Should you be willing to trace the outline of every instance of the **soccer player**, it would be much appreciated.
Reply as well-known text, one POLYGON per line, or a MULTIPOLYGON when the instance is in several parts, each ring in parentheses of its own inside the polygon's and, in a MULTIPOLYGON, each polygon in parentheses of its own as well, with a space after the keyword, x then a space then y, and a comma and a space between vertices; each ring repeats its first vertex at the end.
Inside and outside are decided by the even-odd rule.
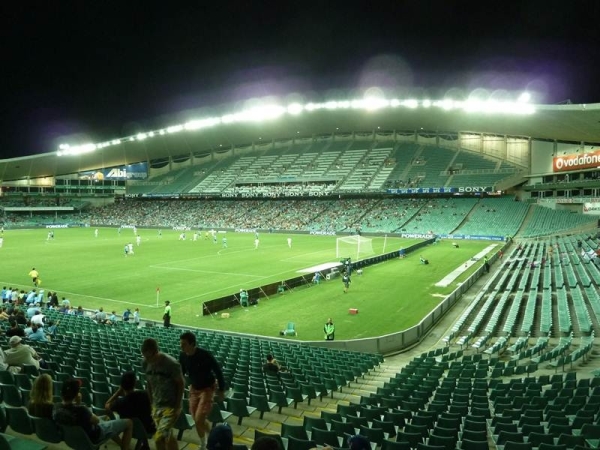
POLYGON ((292 239, 293 238, 289 237, 288 236, 287 241, 288 248, 292 248, 292 239))
POLYGON ((196 230, 193 235, 193 241, 197 241, 198 239, 198 233, 196 230))
POLYGON ((257 237, 254 241, 254 245, 255 249, 258 249, 259 245, 259 240, 257 237))
POLYGON ((183 240, 184 242, 186 240, 186 236, 185 233, 181 233, 179 237, 179 240, 183 240))
POLYGON ((160 228, 158 231, 158 238, 162 238, 162 231, 160 228))
POLYGON ((133 226, 133 234, 136 235, 137 235, 137 230, 136 226, 133 226))
POLYGON ((139 246, 140 246, 141 242, 141 236, 138 234, 136 237, 136 245, 139 246))
POLYGON ((3 244, 3 238, 4 237, 0 236, 0 248, 2 248, 3 244))
POLYGON ((128 243, 129 253, 131 255, 133 255, 134 254, 133 245, 132 243, 128 243))
POLYGON ((129 246, 127 243, 124 248, 124 253, 126 258, 127 257, 129 252, 129 246))
POLYGON ((222 246, 223 248, 227 248, 227 239, 228 238, 224 237, 222 239, 222 246))
POLYGON ((97 227, 94 232, 95 238, 97 238, 99 234, 99 231, 97 227))

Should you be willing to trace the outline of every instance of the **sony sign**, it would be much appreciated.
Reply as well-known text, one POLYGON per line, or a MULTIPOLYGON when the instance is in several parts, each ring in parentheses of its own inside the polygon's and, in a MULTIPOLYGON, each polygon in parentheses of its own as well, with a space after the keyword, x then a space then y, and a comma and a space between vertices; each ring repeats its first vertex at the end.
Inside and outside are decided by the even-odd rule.
POLYGON ((467 186, 465 187, 459 187, 457 192, 462 193, 477 193, 490 192, 492 191, 492 187, 486 186, 467 186))

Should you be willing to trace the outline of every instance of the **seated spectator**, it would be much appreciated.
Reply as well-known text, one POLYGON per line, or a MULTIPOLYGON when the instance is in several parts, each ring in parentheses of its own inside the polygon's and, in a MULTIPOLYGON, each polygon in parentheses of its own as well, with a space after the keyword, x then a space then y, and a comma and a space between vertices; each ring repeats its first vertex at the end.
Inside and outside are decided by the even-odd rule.
POLYGON ((124 310, 122 317, 123 318, 123 322, 129 322, 131 314, 132 314, 130 309, 128 307, 125 312, 124 310))
POLYGON ((27 318, 26 320, 25 314, 22 310, 18 310, 16 313, 15 317, 16 321, 19 325, 26 325, 27 323, 27 318))
POLYGON ((15 366, 20 367, 25 364, 36 366, 39 370, 40 364, 40 357, 34 349, 28 345, 22 343, 22 338, 19 336, 12 336, 9 340, 10 348, 5 351, 5 363, 9 366, 15 366))
POLYGON ((31 320, 32 325, 36 325, 39 327, 43 327, 44 325, 45 316, 40 312, 42 311, 37 310, 31 320))
POLYGON ((136 418, 140 419, 147 433, 152 435, 157 431, 153 420, 150 400, 147 392, 143 390, 135 390, 136 376, 135 372, 129 371, 122 375, 119 389, 109 398, 105 405, 105 410, 118 413, 120 418, 127 418, 131 419, 136 418))
POLYGON ((224 423, 214 426, 210 432, 207 440, 206 449, 209 450, 233 450, 233 433, 228 423, 224 423))
MULTIPOLYGON (((251 450, 284 450, 280 445, 278 440, 270 436, 262 436, 256 439, 252 445, 251 450)), ((328 447, 323 447, 324 450, 328 447)))
POLYGON ((75 310, 75 315, 79 316, 83 316, 84 315, 84 311, 82 307, 83 306, 78 306, 76 312, 75 310))
POLYGON ((32 325, 32 333, 28 336, 28 340, 32 342, 48 342, 48 340, 45 334, 43 327, 40 327, 36 325, 32 325))
POLYGON ((270 373, 271 374, 278 374, 279 372, 284 370, 275 358, 270 354, 268 354, 266 358, 267 362, 263 365, 263 369, 265 373, 266 374, 270 373))
POLYGON ((39 313, 39 306, 37 306, 33 304, 32 304, 30 305, 29 305, 26 311, 26 315, 27 319, 31 319, 38 311, 39 313))
POLYGON ((116 311, 112 311, 110 316, 108 318, 105 323, 108 325, 116 325, 118 320, 116 315, 116 311))
POLYGON ((47 333, 46 337, 50 340, 54 339, 56 337, 57 333, 58 326, 60 322, 60 321, 55 322, 53 321, 49 321, 47 328, 47 333))
POLYGON ((63 382, 61 395, 62 399, 62 403, 57 405, 54 411, 53 418, 60 425, 81 426, 92 442, 97 443, 109 438, 116 442, 122 450, 128 450, 132 436, 133 424, 130 419, 104 420, 93 414, 86 406, 81 404, 80 384, 78 380, 72 379, 68 379, 63 382), (118 436, 122 434, 122 438, 118 436))
POLYGON ((53 382, 51 376, 45 373, 38 376, 35 380, 32 387, 27 408, 30 415, 35 417, 39 417, 52 419, 54 406, 53 399, 53 382))
POLYGON ((10 329, 6 331, 6 336, 10 338, 10 337, 15 336, 25 337, 25 333, 23 328, 20 327, 14 318, 10 321, 11 327, 10 329))
POLYGON ((107 316, 102 307, 100 307, 100 309, 96 311, 93 318, 97 323, 101 324, 105 324, 107 320, 107 316))

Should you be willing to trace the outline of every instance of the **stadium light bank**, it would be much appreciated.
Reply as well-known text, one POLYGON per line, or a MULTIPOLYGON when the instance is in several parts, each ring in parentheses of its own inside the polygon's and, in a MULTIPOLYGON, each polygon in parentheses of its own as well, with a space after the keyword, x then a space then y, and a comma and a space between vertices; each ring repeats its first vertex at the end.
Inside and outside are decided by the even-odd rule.
POLYGON ((193 120, 161 129, 138 133, 134 135, 98 143, 86 143, 77 145, 61 144, 56 156, 75 156, 100 150, 106 147, 118 145, 124 142, 142 141, 156 137, 187 131, 197 131, 218 126, 238 123, 263 122, 275 120, 285 115, 294 116, 321 110, 345 110, 349 109, 369 111, 376 111, 388 108, 405 108, 409 109, 426 108, 439 108, 446 111, 463 111, 469 113, 527 115, 535 113, 535 107, 528 103, 530 96, 525 92, 515 101, 502 101, 469 99, 462 101, 447 99, 437 101, 409 99, 404 100, 375 97, 367 97, 362 99, 338 101, 330 101, 319 103, 310 102, 305 104, 294 103, 284 106, 273 104, 255 107, 217 117, 212 117, 193 120))

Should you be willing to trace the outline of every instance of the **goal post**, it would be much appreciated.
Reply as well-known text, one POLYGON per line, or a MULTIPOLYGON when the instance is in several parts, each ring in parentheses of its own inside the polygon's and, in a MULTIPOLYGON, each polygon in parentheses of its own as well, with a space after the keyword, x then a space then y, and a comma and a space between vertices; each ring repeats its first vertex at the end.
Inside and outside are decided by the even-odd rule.
POLYGON ((350 257, 354 260, 358 260, 368 256, 374 255, 374 252, 371 238, 358 235, 348 236, 340 237, 336 239, 336 258, 350 257))

